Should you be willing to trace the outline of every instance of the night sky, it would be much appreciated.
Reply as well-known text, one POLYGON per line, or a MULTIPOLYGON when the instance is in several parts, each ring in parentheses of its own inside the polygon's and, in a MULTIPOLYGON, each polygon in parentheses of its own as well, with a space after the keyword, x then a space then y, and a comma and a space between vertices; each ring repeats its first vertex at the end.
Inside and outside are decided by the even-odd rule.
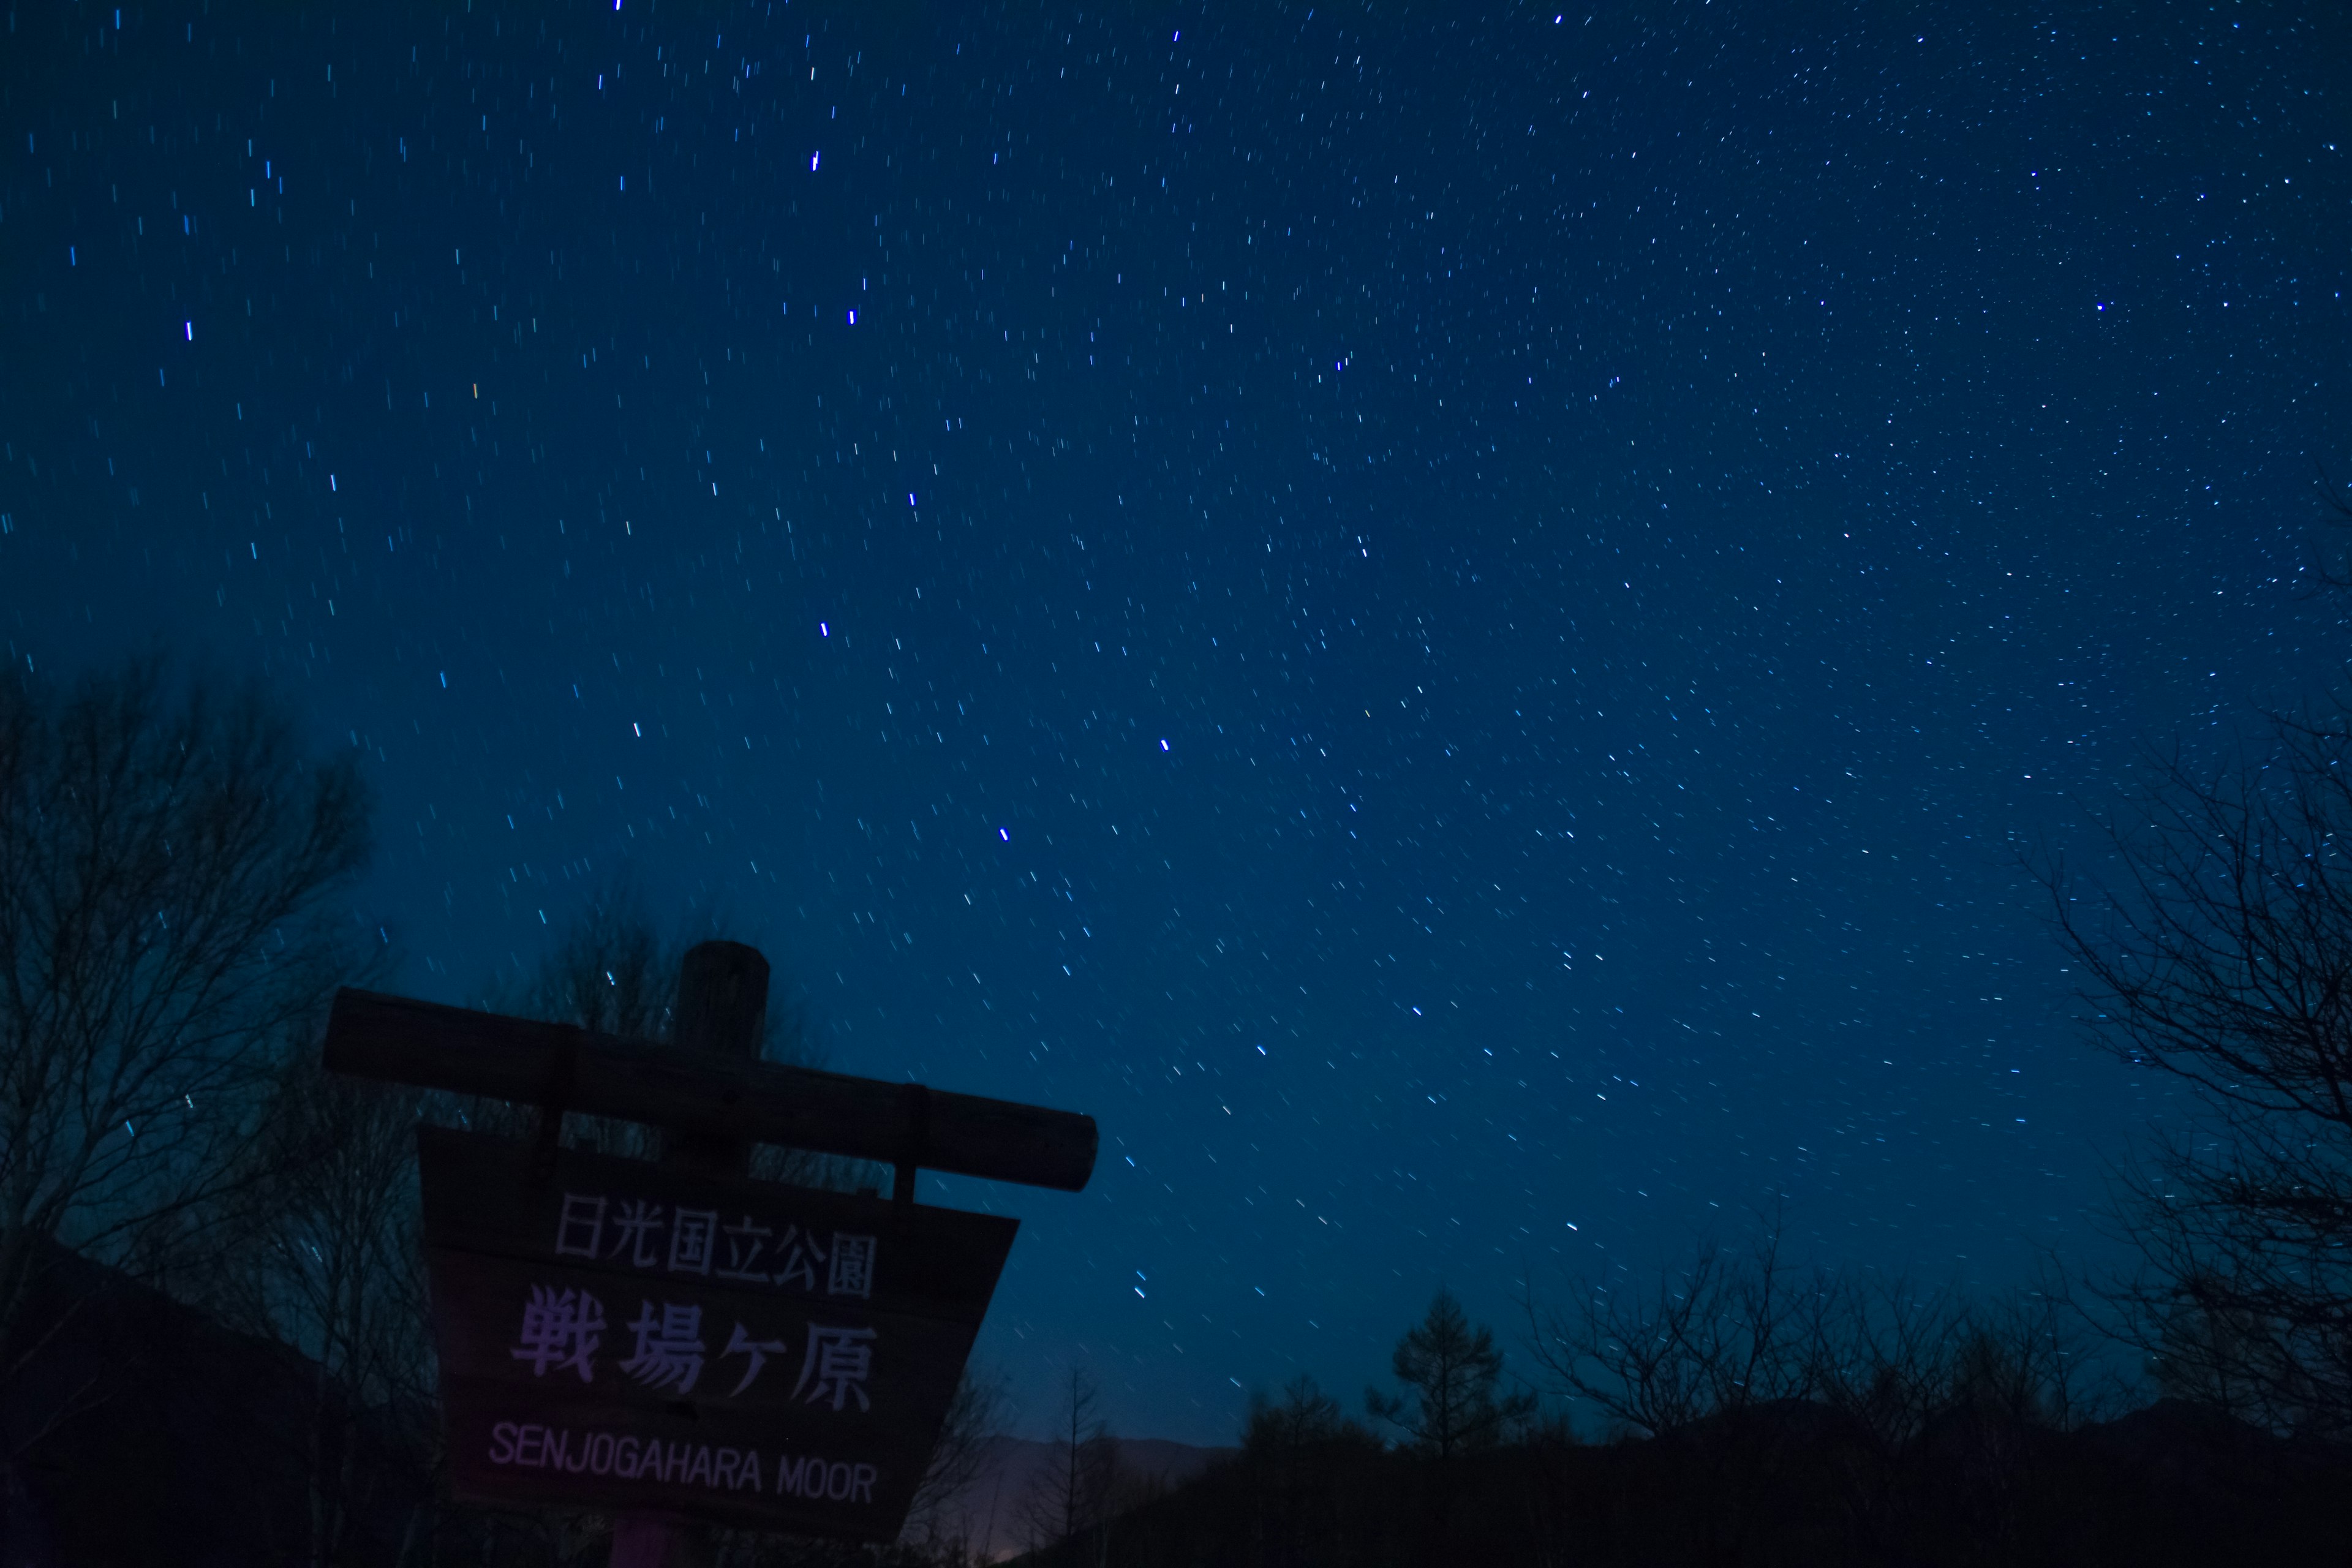
POLYGON ((755 941, 811 1009, 834 1067, 1091 1112, 1104 1152, 1081 1196, 925 1177, 924 1195, 1024 1219, 981 1349, 1042 1427, 1056 1369, 1090 1365, 1121 1432, 1229 1442, 1248 1389, 1308 1371, 1351 1399, 1441 1282, 1507 1331, 1515 1286, 1647 1268, 1780 1203, 1803 1258, 2006 1286, 2045 1249, 2097 1258, 2105 1162, 2175 1103, 2091 1049, 2023 854, 2083 853, 2147 747, 2212 741, 2322 687, 2346 647, 2341 601, 2310 591, 2325 475, 2348 478, 2347 15, 2333 6, 1664 5, 1589 12, 1383 4, 999 7, 448 4, 332 8, 214 3, 161 9, 16 4, 0 43, 0 624, 8 657, 46 676, 159 647, 285 693, 322 746, 363 752, 381 847, 354 919, 398 954, 397 987, 450 1002, 494 994, 596 895, 632 885, 660 919, 755 941))

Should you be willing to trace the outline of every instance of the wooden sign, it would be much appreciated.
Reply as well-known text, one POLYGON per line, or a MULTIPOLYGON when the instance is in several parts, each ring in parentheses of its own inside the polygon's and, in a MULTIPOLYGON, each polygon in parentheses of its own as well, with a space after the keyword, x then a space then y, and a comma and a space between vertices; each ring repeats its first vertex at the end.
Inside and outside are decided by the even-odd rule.
POLYGON ((1018 1226, 1008 1218, 691 1172, 425 1127, 418 1131, 425 1225, 454 1489, 470 1501, 675 1513, 759 1528, 884 1542, 898 1533, 1018 1226))
POLYGON ((419 1130, 425 1238, 454 1490, 469 1501, 614 1512, 613 1568, 640 1568, 667 1560, 679 1518, 861 1541, 891 1541, 902 1527, 1017 1227, 1013 1220, 917 1205, 919 1167, 1077 1191, 1088 1181, 1099 1145, 1091 1117, 759 1060, 771 971, 754 948, 710 941, 684 954, 666 1045, 346 988, 336 996, 321 1056, 334 1072, 540 1106, 535 1147, 428 1127, 419 1130), (751 1147, 763 1142, 892 1163, 890 1201, 744 1180, 751 1147), (664 1131, 661 1164, 563 1150, 566 1111, 629 1119, 664 1131))
POLYGON ((573 1026, 500 1016, 346 987, 335 997, 324 1049, 324 1066, 340 1073, 625 1119, 701 1134, 1072 1191, 1085 1188, 1097 1159, 1098 1132, 1091 1117, 992 1099, 589 1033, 573 1026))

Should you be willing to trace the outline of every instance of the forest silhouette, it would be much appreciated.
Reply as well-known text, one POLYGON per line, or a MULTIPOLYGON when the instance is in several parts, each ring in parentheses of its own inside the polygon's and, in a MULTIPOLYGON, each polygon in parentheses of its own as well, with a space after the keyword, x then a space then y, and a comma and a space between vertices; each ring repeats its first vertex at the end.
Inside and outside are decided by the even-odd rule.
MULTIPOLYGON (((1750 1238, 1705 1242, 1652 1280, 1516 1281, 1517 1320, 1498 1335, 1443 1289, 1398 1341, 1384 1383, 1347 1402, 1304 1377, 1255 1397, 1234 1445, 1179 1477, 1129 1464, 1078 1366, 1021 1495, 974 1511, 1005 1400, 983 1374, 967 1374, 903 1541, 881 1549, 706 1531, 695 1549, 713 1563, 967 1563, 1013 1547, 1040 1565, 2340 1561, 2352 1504, 2352 708, 2270 717, 2229 766, 2169 758, 2113 814, 2091 878, 2046 861, 2053 938, 2080 967, 2097 1042, 2135 1070, 2171 1076, 2205 1108, 2191 1131, 2143 1152, 2157 1182, 2117 1182, 2110 1216, 2136 1267, 1990 1297, 1868 1271, 1824 1271, 1790 1258, 1779 1215, 1761 1215, 1750 1238)), ((7 994, 0 1077, 0 1562, 8 1567, 126 1561, 383 1564, 600 1563, 610 1549, 609 1517, 484 1510, 447 1500, 416 1208, 413 1129, 421 1121, 530 1137, 531 1109, 333 1079, 317 1065, 316 1037, 334 988, 386 973, 390 942, 340 911, 369 858, 369 801, 347 762, 304 750, 296 716, 257 688, 228 689, 150 658, 60 687, 19 675, 0 694, 0 942, 7 994)), ((625 888, 609 888, 559 931, 537 971, 483 1005, 617 1034, 663 1039, 687 930, 667 936, 625 888)), ((763 1148, 756 1174, 850 1191, 878 1180, 856 1163, 763 1148)), ((573 1115, 560 1131, 571 1146, 644 1157, 646 1129, 573 1115)), ((815 1032, 790 1005, 772 1013, 766 1056, 811 1063, 815 1032)))

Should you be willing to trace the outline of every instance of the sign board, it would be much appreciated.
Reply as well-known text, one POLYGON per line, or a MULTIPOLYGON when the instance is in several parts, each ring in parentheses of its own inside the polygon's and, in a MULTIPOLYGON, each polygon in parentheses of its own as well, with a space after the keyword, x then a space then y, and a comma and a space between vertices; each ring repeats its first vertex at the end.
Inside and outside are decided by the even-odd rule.
POLYGON ((690 1172, 563 1149, 539 1152, 480 1134, 419 1129, 425 1231, 454 1488, 467 1501, 678 1513, 740 1526, 880 1542, 898 1536, 1018 1226, 1007 1218, 690 1172))
POLYGON ((324 1047, 323 1065, 339 1073, 543 1106, 558 1100, 570 1111, 619 1118, 683 1131, 1070 1191, 1085 1189, 1097 1156, 1097 1129, 1090 1117, 1017 1103, 590 1033, 569 1026, 504 1016, 345 987, 336 995, 324 1047))

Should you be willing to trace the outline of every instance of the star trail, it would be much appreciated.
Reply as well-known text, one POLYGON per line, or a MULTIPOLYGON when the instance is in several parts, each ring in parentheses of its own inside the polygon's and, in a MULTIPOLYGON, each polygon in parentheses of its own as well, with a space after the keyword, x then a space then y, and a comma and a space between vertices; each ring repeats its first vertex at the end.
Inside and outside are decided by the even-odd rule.
POLYGON ((841 1069, 1088 1111, 1104 1131, 1097 1179, 1077 1197, 926 1175, 924 1197, 1024 1218, 980 1351, 1041 1418, 1057 1370, 1090 1365, 1121 1432, 1229 1442, 1245 1394, 1300 1372, 1353 1389, 1442 1282, 1502 1325, 1518 1280, 1608 1278, 1780 1211, 1809 1258, 1995 1283, 2096 1248, 2106 1161, 2175 1102, 2090 1049, 2032 858, 2096 852, 2093 827, 2150 748, 2205 744, 2321 689, 2345 647, 2340 603, 2310 590, 2347 439, 2342 18, 2288 7, 1486 6, 843 7, 814 5, 18 6, 0 50, 0 630, 19 669, 77 670, 154 647, 284 692, 321 747, 360 754, 377 801, 375 865, 353 913, 413 994, 472 1003, 500 995, 590 900, 632 888, 658 916, 759 943, 841 1069))

